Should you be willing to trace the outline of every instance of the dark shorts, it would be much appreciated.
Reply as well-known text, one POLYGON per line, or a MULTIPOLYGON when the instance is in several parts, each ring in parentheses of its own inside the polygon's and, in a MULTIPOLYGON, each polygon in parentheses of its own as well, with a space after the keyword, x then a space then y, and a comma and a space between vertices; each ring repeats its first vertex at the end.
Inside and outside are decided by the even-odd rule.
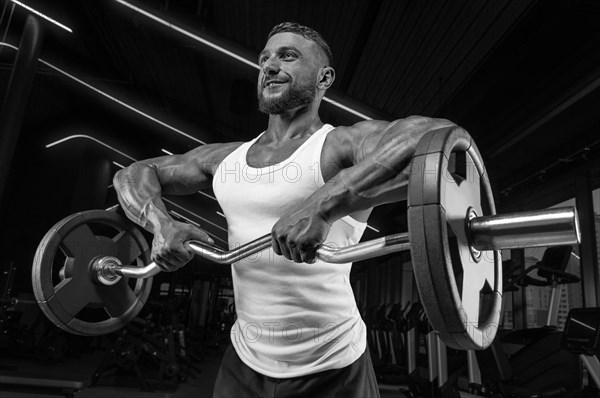
POLYGON ((213 398, 267 397, 271 398, 280 397, 310 397, 314 398, 329 397, 359 398, 379 397, 379 391, 368 348, 363 355, 353 363, 345 368, 329 370, 309 375, 291 378, 274 378, 263 375, 253 370, 241 361, 231 344, 226 351, 214 387, 213 398))

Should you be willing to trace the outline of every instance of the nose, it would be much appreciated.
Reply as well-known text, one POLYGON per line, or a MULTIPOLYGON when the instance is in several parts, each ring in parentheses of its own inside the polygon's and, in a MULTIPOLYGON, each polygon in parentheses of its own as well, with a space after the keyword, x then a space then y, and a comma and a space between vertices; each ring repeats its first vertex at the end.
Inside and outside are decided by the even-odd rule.
POLYGON ((264 73, 269 75, 278 73, 280 65, 279 64, 278 58, 275 56, 271 56, 264 61, 262 66, 263 72, 264 73))

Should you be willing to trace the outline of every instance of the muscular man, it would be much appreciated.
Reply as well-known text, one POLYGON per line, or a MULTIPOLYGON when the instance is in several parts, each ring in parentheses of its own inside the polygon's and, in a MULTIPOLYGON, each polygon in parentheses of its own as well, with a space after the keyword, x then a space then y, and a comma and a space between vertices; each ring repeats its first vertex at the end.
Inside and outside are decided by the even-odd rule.
POLYGON ((171 219, 160 194, 191 194, 211 185, 227 219, 230 248, 236 247, 271 232, 272 248, 233 264, 232 271, 237 317, 231 332, 232 345, 226 352, 215 385, 214 397, 273 396, 329 396, 366 397, 379 395, 366 344, 366 331, 355 302, 349 280, 351 264, 330 264, 315 259, 316 249, 324 243, 341 247, 357 243, 364 231, 369 213, 374 206, 405 199, 408 176, 407 167, 419 139, 427 131, 451 125, 449 121, 415 116, 390 122, 364 121, 348 127, 334 127, 320 121, 318 110, 324 95, 335 79, 329 47, 319 34, 312 29, 293 23, 284 23, 274 27, 258 60, 260 67, 257 90, 260 111, 269 114, 268 128, 253 141, 203 145, 185 154, 161 157, 138 162, 119 172, 114 179, 120 202, 128 217, 154 234, 151 257, 163 270, 173 271, 185 265, 193 256, 182 244, 188 240, 212 241, 203 230, 171 219))

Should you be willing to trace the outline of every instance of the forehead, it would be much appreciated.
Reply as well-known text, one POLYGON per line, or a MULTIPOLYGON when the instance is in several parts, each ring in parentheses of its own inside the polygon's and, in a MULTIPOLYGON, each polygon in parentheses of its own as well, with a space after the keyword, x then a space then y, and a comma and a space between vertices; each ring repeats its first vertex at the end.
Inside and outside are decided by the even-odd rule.
POLYGON ((282 32, 274 35, 268 40, 264 48, 263 52, 276 52, 278 48, 285 47, 294 47, 303 52, 312 52, 317 54, 317 45, 311 40, 307 39, 300 35, 295 33, 289 32, 282 32))

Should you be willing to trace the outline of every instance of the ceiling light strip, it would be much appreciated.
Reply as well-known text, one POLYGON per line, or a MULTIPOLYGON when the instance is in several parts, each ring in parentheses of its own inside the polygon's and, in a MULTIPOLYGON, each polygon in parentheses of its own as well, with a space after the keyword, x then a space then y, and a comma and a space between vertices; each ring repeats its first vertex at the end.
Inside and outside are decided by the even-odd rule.
POLYGON ((14 4, 18 5, 36 15, 52 23, 69 32, 70 33, 72 33, 72 29, 65 25, 53 19, 34 9, 16 0, 11 0, 14 4))
POLYGON ((100 140, 88 135, 78 134, 74 134, 76 135, 71 135, 60 139, 48 144, 44 147, 49 148, 54 146, 76 138, 82 138, 91 140, 129 159, 133 161, 137 161, 134 158, 115 148, 107 144, 100 140))
POLYGON ((377 229, 373 227, 368 224, 367 225, 366 227, 369 229, 373 230, 375 232, 380 233, 380 230, 377 229))
MULTIPOLYGON (((7 20, 6 26, 4 32, 2 39, 3 43, 6 39, 7 35, 12 19, 15 7, 15 4, 12 4, 10 14, 7 20)), ((0 47, 0 54, 2 50, 0 47)))
MULTIPOLYGON (((258 70, 261 68, 255 62, 247 59, 210 41, 188 31, 155 15, 136 6, 123 0, 115 0, 116 2, 121 4, 140 14, 145 16, 159 23, 192 39, 210 47, 222 53, 258 70)), ((351 108, 327 97, 323 97, 324 100, 339 108, 366 120, 371 120, 373 119, 358 111, 351 108)))
POLYGON ((157 16, 123 0, 115 0, 119 3, 129 8, 138 13, 147 17, 184 35, 210 47, 216 50, 250 66, 259 70, 259 66, 254 62, 250 61, 243 57, 235 53, 215 44, 210 41, 196 35, 157 16))
POLYGON ((206 144, 204 142, 156 118, 126 103, 91 85, 61 69, 55 66, 40 58, 39 61, 51 68, 94 91, 103 96, 115 102, 140 115, 187 138, 195 141, 201 144, 206 144))
POLYGON ((357 116, 366 120, 373 120, 373 119, 349 107, 329 98, 325 96, 324 98, 323 96, 323 100, 330 103, 335 106, 339 107, 339 108, 344 110, 357 116))
MULTIPOLYGON (((200 140, 195 137, 176 128, 128 104, 89 84, 69 73, 38 57, 38 61, 58 72, 81 84, 95 92, 109 99, 158 124, 172 131, 201 144, 206 144, 205 142, 200 140)), ((6 46, 18 52, 18 47, 5 42, 0 42, 0 46, 6 46)))
POLYGON ((198 193, 209 198, 214 200, 217 201, 216 197, 213 196, 202 191, 197 191, 197 193, 198 193))

